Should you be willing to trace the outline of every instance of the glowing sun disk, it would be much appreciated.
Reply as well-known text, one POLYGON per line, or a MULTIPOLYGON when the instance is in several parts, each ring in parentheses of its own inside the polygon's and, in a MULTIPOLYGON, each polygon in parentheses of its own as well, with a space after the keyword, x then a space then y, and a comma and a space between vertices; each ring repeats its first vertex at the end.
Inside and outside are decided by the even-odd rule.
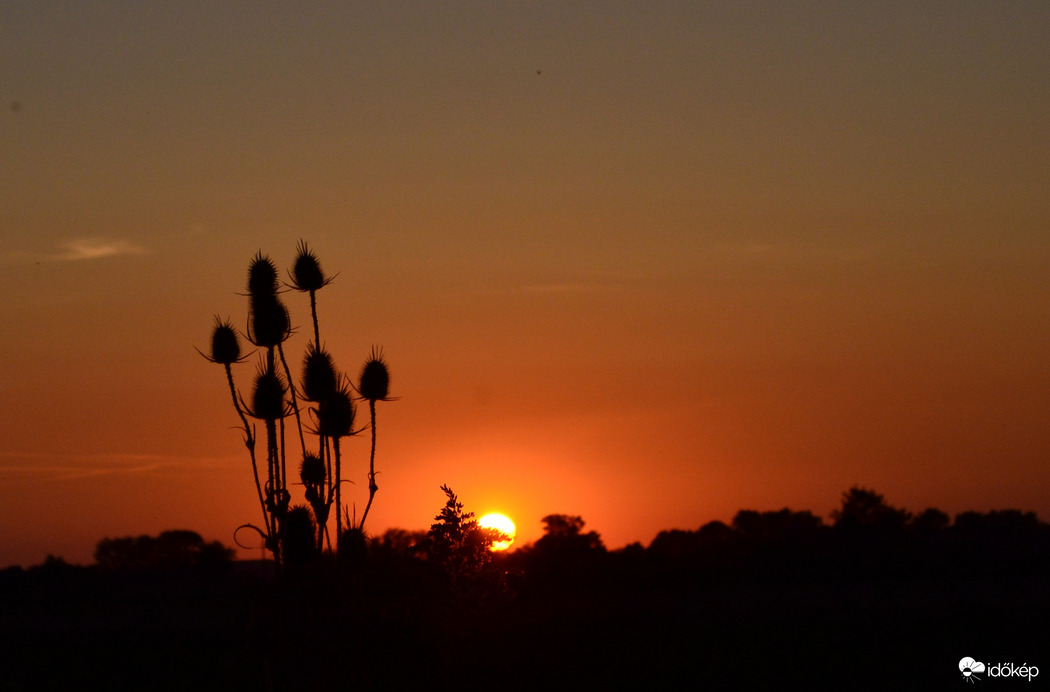
POLYGON ((478 520, 478 525, 483 528, 492 529, 498 531, 508 537, 507 540, 495 541, 490 548, 493 551, 499 551, 507 549, 514 541, 516 530, 515 524, 506 516, 498 513, 490 513, 485 515, 478 520))

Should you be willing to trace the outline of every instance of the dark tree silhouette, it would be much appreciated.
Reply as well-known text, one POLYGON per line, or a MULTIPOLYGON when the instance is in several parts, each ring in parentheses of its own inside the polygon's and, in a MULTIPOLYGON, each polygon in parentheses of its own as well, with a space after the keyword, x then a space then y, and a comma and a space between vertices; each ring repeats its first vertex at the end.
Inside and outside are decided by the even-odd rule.
POLYGON ((551 514, 541 518, 545 534, 536 543, 536 550, 569 553, 584 551, 605 551, 600 535, 596 532, 591 531, 584 534, 583 530, 585 523, 582 517, 564 514, 551 514))
POLYGON ((951 520, 948 514, 936 508, 928 508, 913 517, 910 526, 913 531, 924 535, 939 534, 948 529, 951 523, 951 520))
POLYGON ((478 577, 491 560, 491 545, 503 536, 497 531, 480 527, 474 513, 464 511, 464 506, 450 487, 444 485, 440 487, 446 496, 446 502, 429 530, 426 551, 428 559, 443 567, 453 583, 478 577))
POLYGON ((550 514, 542 518, 545 533, 534 545, 528 558, 529 566, 527 572, 531 581, 544 589, 574 589, 587 585, 594 585, 604 577, 603 571, 607 552, 599 534, 594 531, 584 532, 585 521, 579 516, 564 514, 550 514))
POLYGON ((372 549, 404 555, 410 555, 425 545, 428 535, 426 531, 411 531, 399 528, 390 528, 372 540, 372 549))
POLYGON ((742 538, 761 543, 806 540, 816 535, 823 526, 822 519, 808 511, 795 512, 786 508, 778 511, 758 512, 751 510, 742 510, 733 518, 733 528, 742 538))
POLYGON ((889 505, 881 494, 871 490, 855 486, 843 494, 841 508, 832 512, 832 518, 836 527, 847 530, 862 528, 881 530, 902 529, 910 519, 910 512, 889 505))
POLYGON ((137 537, 105 538, 98 542, 94 555, 96 563, 104 570, 114 570, 140 568, 157 568, 170 569, 194 565, 215 565, 229 562, 233 557, 233 550, 224 546, 219 541, 205 542, 198 532, 186 530, 163 531, 158 537, 143 535, 137 537))

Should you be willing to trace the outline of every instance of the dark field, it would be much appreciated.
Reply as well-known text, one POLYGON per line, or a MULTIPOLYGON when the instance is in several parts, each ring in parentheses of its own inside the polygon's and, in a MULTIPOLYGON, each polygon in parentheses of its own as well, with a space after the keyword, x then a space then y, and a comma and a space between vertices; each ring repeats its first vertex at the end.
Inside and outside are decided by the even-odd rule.
POLYGON ((317 563, 276 578, 273 563, 232 563, 164 569, 101 570, 53 561, 29 570, 14 568, 0 572, 4 689, 245 689, 268 690, 383 689, 776 689, 791 682, 806 689, 958 689, 965 681, 958 667, 961 657, 1040 668, 1034 679, 979 677, 984 689, 1011 686, 1038 689, 1050 678, 1050 601, 1045 541, 1017 543, 1009 553, 939 541, 916 548, 916 543, 808 544, 753 545, 751 550, 671 550, 658 540, 651 546, 545 555, 534 549, 501 556, 476 575, 456 578, 412 555, 374 549, 358 565, 341 565, 337 589, 334 563, 317 563))

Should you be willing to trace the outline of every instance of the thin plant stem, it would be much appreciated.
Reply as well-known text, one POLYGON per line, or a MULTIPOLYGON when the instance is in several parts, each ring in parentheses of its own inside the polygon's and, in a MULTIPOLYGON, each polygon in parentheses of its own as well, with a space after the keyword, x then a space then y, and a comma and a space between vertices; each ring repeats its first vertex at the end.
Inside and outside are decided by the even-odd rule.
POLYGON ((281 558, 280 542, 276 534, 280 533, 280 514, 281 492, 279 470, 279 455, 277 437, 277 428, 275 419, 266 419, 267 433, 267 447, 269 482, 269 489, 272 505, 271 512, 272 516, 269 530, 272 541, 272 550, 276 561, 280 566, 281 558))
POLYGON ((316 290, 310 290, 309 292, 312 320, 313 320, 314 332, 315 338, 314 343, 320 348, 319 327, 316 305, 316 290))
POLYGON ((287 478, 286 473, 287 465, 286 461, 285 428, 284 418, 280 418, 280 428, 279 426, 280 435, 279 460, 280 478, 282 494, 282 500, 284 499, 284 495, 287 491, 287 478))
POLYGON ((337 519, 336 544, 336 550, 338 553, 338 541, 341 535, 342 519, 341 511, 342 507, 341 502, 341 458, 340 441, 338 437, 334 437, 335 464, 335 480, 336 513, 337 519))
POLYGON ((293 410, 295 415, 303 458, 306 456, 306 450, 305 441, 299 407, 297 398, 296 389, 293 383, 292 375, 284 354, 283 346, 279 344, 277 348, 279 353, 282 364, 285 371, 291 396, 293 410))
POLYGON ((328 539, 328 545, 330 551, 332 548, 331 538, 328 529, 327 520, 330 516, 330 511, 334 498, 335 493, 333 480, 332 449, 331 438, 327 436, 322 436, 323 443, 322 447, 325 452, 324 459, 327 465, 327 469, 326 480, 328 485, 326 502, 329 513, 326 517, 324 532, 328 539))
POLYGON ((233 404, 241 420, 245 433, 245 444, 248 449, 252 465, 254 479, 267 533, 271 531, 269 518, 266 507, 258 471, 258 466, 255 453, 255 437, 237 398, 236 389, 230 364, 226 362, 225 370, 233 404))
POLYGON ((363 513, 359 528, 363 529, 364 524, 371 506, 378 487, 375 481, 375 475, 374 464, 376 445, 376 417, 375 400, 369 398, 369 403, 371 422, 371 443, 370 464, 368 477, 369 481, 369 500, 363 513))

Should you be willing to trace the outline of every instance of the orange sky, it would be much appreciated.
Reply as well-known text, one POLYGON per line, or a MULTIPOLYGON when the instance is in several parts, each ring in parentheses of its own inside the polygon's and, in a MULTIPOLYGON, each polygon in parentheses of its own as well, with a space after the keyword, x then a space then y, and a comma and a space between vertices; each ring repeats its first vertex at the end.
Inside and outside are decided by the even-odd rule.
MULTIPOLYGON (((1050 520, 1050 195, 1050 8, 1040 3, 920 3, 848 8, 839 3, 573 3, 315 4, 307 11, 272 3, 172 6, 41 2, 0 9, 0 317, 7 335, 0 343, 0 564, 37 564, 49 553, 87 563, 99 538, 189 528, 230 544, 235 526, 260 519, 251 477, 220 368, 201 360, 215 313, 244 324, 246 262, 260 248, 286 268, 304 237, 338 279, 319 296, 322 333, 339 366, 355 373, 374 343, 385 347, 397 400, 379 408, 379 486, 369 528, 425 528, 444 502, 439 485, 450 484, 472 511, 503 511, 517 522, 521 541, 535 540, 547 512, 579 513, 613 548, 751 509, 808 509, 825 516, 851 484, 866 485, 909 510, 1022 508, 1050 520)), ((369 446, 364 438, 346 443, 360 505, 369 446)), ((307 326, 306 301, 289 297, 295 323, 307 326)), ((306 343, 302 331, 288 349, 296 363, 306 343)), ((239 382, 247 389, 255 365, 244 364, 239 382)))

